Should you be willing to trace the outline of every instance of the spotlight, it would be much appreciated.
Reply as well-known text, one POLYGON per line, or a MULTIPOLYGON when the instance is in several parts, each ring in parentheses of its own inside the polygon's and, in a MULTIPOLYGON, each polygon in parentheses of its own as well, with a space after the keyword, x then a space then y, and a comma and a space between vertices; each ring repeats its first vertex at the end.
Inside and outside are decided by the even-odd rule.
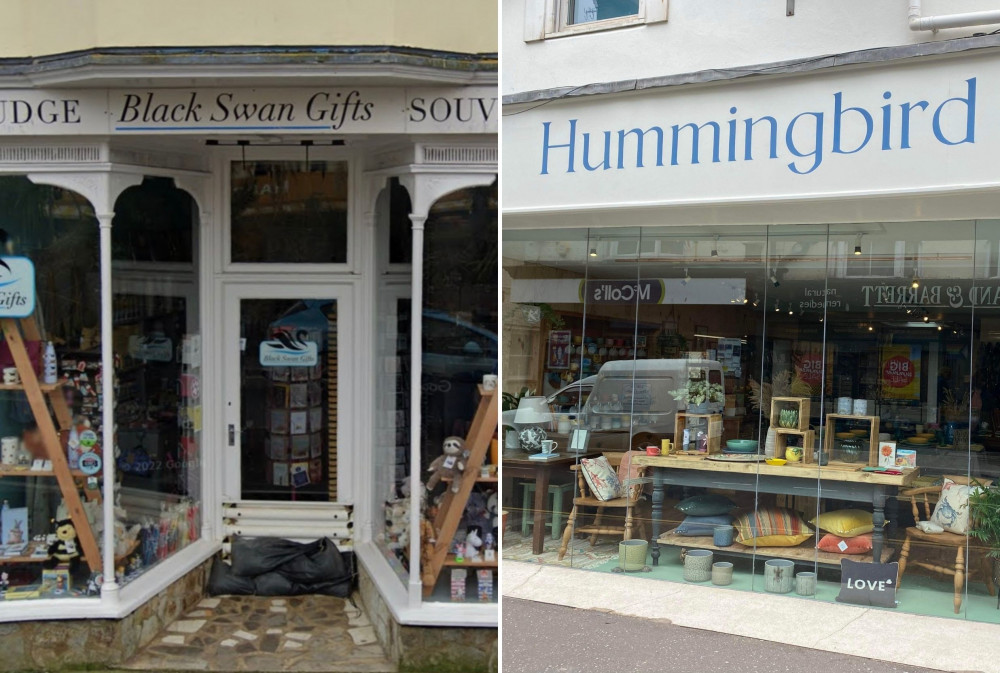
POLYGON ((596 247, 591 247, 589 252, 589 256, 592 257, 597 257, 598 255, 596 247))
POLYGON ((873 327, 872 325, 869 325, 867 329, 868 329, 869 332, 872 332, 874 328, 873 327))
POLYGON ((690 273, 689 275, 689 271, 686 267, 685 270, 685 276, 682 280, 681 282, 683 286, 686 286, 691 280, 690 273))
POLYGON ((944 328, 940 325, 938 325, 937 328, 938 331, 942 331, 943 329, 944 328))
POLYGON ((929 315, 925 313, 922 319, 924 321, 922 322, 928 323, 929 321, 929 315))
POLYGON ((788 309, 788 314, 790 315, 794 315, 791 302, 789 302, 788 309))
POLYGON ((775 312, 780 312, 780 309, 779 302, 776 298, 775 303, 775 312))
POLYGON ((861 242, 861 238, 863 234, 859 233, 857 237, 856 244, 854 248, 854 255, 859 256, 862 254, 861 242))
POLYGON ((714 240, 714 243, 710 253, 711 258, 712 257, 718 257, 718 236, 716 236, 714 240))
POLYGON ((919 279, 915 276, 912 281, 911 286, 914 289, 918 289, 920 285, 919 279))
POLYGON ((775 288, 780 286, 780 282, 777 280, 775 272, 772 272, 769 278, 775 288))
POLYGON ((742 301, 742 302, 744 305, 748 303, 748 300, 745 296, 742 301))

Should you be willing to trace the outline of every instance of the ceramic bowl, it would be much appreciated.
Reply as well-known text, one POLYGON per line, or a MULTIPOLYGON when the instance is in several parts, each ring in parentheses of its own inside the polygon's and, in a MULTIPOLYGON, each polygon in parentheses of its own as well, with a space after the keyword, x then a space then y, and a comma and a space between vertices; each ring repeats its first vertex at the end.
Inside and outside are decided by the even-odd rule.
POLYGON ((849 432, 856 436, 860 437, 869 435, 869 431, 864 429, 853 429, 849 432))
POLYGON ((735 439, 733 440, 727 440, 726 446, 730 452, 741 453, 751 453, 757 450, 758 446, 758 440, 740 439, 735 439))
POLYGON ((927 444, 930 439, 926 437, 914 436, 906 439, 907 443, 923 445, 921 444, 927 444))
POLYGON ((768 465, 779 466, 785 465, 787 462, 787 460, 782 458, 767 458, 765 461, 768 465))

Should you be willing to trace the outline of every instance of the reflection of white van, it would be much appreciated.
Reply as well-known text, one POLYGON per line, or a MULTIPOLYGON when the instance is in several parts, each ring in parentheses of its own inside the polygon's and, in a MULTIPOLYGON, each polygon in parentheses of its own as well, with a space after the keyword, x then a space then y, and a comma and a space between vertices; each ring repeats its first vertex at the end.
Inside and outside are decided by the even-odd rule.
MULTIPOLYGON (((710 383, 724 384, 722 367, 719 361, 700 359, 611 360, 602 366, 597 375, 597 380, 585 406, 583 421, 591 430, 631 432, 633 436, 641 431, 657 434, 673 433, 676 411, 686 409, 685 403, 675 400, 673 392, 684 387, 694 371, 701 370, 710 383)), ((722 403, 707 411, 721 414, 722 403)))

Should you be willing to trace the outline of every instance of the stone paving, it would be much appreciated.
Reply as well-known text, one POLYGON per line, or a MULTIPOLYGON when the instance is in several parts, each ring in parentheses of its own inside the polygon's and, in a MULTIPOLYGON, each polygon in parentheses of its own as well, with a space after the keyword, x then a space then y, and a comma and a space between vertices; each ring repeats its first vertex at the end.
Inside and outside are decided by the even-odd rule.
POLYGON ((205 598, 192 610, 171 624, 123 668, 134 670, 204 671, 336 671, 370 673, 394 672, 397 668, 387 658, 375 635, 373 627, 356 598, 352 601, 326 596, 309 596, 278 598, 241 596, 205 598))

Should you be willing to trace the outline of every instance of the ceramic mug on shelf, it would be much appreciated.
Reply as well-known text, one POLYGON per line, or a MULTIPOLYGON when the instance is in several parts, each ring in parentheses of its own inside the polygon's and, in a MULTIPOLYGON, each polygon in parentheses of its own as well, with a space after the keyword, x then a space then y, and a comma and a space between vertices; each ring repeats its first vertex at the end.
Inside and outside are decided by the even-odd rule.
POLYGON ((552 454, 559 445, 553 440, 546 439, 541 442, 541 452, 544 454, 552 454))
POLYGON ((645 448, 646 454, 650 456, 655 456, 660 455, 661 448, 655 445, 647 445, 645 448))
POLYGON ((491 391, 496 390, 498 383, 498 379, 497 375, 488 374, 483 376, 482 381, 482 385, 484 390, 491 391))
POLYGON ((15 384, 19 383, 20 380, 18 371, 16 367, 4 367, 3 370, 3 383, 8 385, 15 384))
POLYGON ((18 437, 14 436, 8 436, 0 439, 0 462, 6 465, 13 465, 18 463, 20 452, 20 442, 18 437))

